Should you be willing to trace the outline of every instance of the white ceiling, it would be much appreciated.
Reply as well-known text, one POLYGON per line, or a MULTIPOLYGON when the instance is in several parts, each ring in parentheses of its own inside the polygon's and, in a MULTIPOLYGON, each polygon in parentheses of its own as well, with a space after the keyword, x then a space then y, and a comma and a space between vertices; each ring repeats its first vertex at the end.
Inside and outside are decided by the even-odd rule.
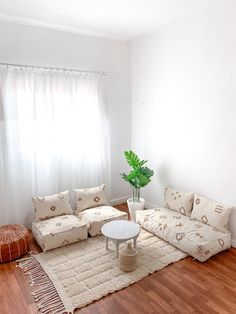
POLYGON ((4 20, 26 24, 59 29, 66 31, 97 35, 116 39, 127 40, 149 33, 163 26, 174 22, 182 18, 195 13, 207 5, 214 0, 0 0, 0 20, 4 20))

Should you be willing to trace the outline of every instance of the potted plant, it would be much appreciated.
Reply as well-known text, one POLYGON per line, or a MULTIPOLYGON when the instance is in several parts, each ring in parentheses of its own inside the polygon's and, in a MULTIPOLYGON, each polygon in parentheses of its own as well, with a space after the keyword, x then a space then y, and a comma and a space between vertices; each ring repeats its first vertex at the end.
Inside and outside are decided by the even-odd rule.
POLYGON ((129 183, 132 189, 133 196, 127 200, 127 202, 131 218, 134 221, 136 221, 136 211, 144 209, 145 200, 144 199, 140 197, 140 189, 144 187, 149 183, 151 182, 151 177, 153 176, 154 172, 154 171, 144 165, 146 164, 147 160, 140 160, 138 156, 132 151, 131 150, 129 151, 125 151, 124 154, 127 162, 132 169, 131 170, 128 174, 124 173, 120 174, 122 178, 129 183))

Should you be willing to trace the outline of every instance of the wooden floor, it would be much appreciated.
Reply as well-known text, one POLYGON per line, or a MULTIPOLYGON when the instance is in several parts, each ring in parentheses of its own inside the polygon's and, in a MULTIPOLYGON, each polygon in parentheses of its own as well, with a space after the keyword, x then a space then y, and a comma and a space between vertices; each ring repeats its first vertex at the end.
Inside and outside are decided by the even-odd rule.
MULTIPOLYGON (((236 313, 236 249, 231 249, 212 258, 205 263, 196 262, 190 257, 168 266, 165 268, 122 290, 107 296, 76 312, 83 314, 119 314, 132 313, 132 314, 159 313, 236 313)), ((30 293, 30 288, 21 270, 14 263, 0 265, 0 314, 21 314, 38 313, 33 299, 30 293)), ((32 250, 40 251, 39 247, 32 240, 32 250)), ((127 211, 125 203, 115 207, 127 211)))

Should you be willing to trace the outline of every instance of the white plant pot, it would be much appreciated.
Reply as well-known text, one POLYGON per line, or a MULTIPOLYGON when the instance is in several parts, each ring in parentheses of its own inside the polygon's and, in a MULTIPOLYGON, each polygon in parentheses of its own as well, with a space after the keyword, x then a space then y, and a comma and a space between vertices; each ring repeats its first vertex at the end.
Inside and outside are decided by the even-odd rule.
POLYGON ((131 198, 130 197, 127 201, 127 203, 130 215, 132 221, 136 222, 136 211, 138 210, 142 210, 144 209, 145 201, 143 198, 140 198, 140 202, 133 202, 133 199, 131 198))

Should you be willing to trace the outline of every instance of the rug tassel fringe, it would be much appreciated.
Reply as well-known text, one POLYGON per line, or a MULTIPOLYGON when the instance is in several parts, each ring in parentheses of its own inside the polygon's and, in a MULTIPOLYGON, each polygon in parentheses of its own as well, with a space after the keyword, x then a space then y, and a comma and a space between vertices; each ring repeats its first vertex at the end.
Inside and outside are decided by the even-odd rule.
POLYGON ((34 292, 32 292, 32 295, 36 296, 38 299, 40 296, 44 296, 46 292, 50 292, 54 290, 52 287, 48 286, 46 286, 48 287, 40 290, 38 290, 34 292))
POLYGON ((20 260, 18 265, 24 272, 28 278, 30 285, 36 288, 31 293, 35 300, 38 309, 40 313, 47 314, 72 314, 72 312, 67 312, 60 298, 56 289, 44 270, 41 266, 39 262, 32 255, 31 257, 25 258, 20 260))
POLYGON ((59 314, 64 313, 63 311, 63 307, 61 306, 54 306, 53 308, 49 308, 44 310, 42 313, 45 314, 51 314, 55 313, 59 314))

